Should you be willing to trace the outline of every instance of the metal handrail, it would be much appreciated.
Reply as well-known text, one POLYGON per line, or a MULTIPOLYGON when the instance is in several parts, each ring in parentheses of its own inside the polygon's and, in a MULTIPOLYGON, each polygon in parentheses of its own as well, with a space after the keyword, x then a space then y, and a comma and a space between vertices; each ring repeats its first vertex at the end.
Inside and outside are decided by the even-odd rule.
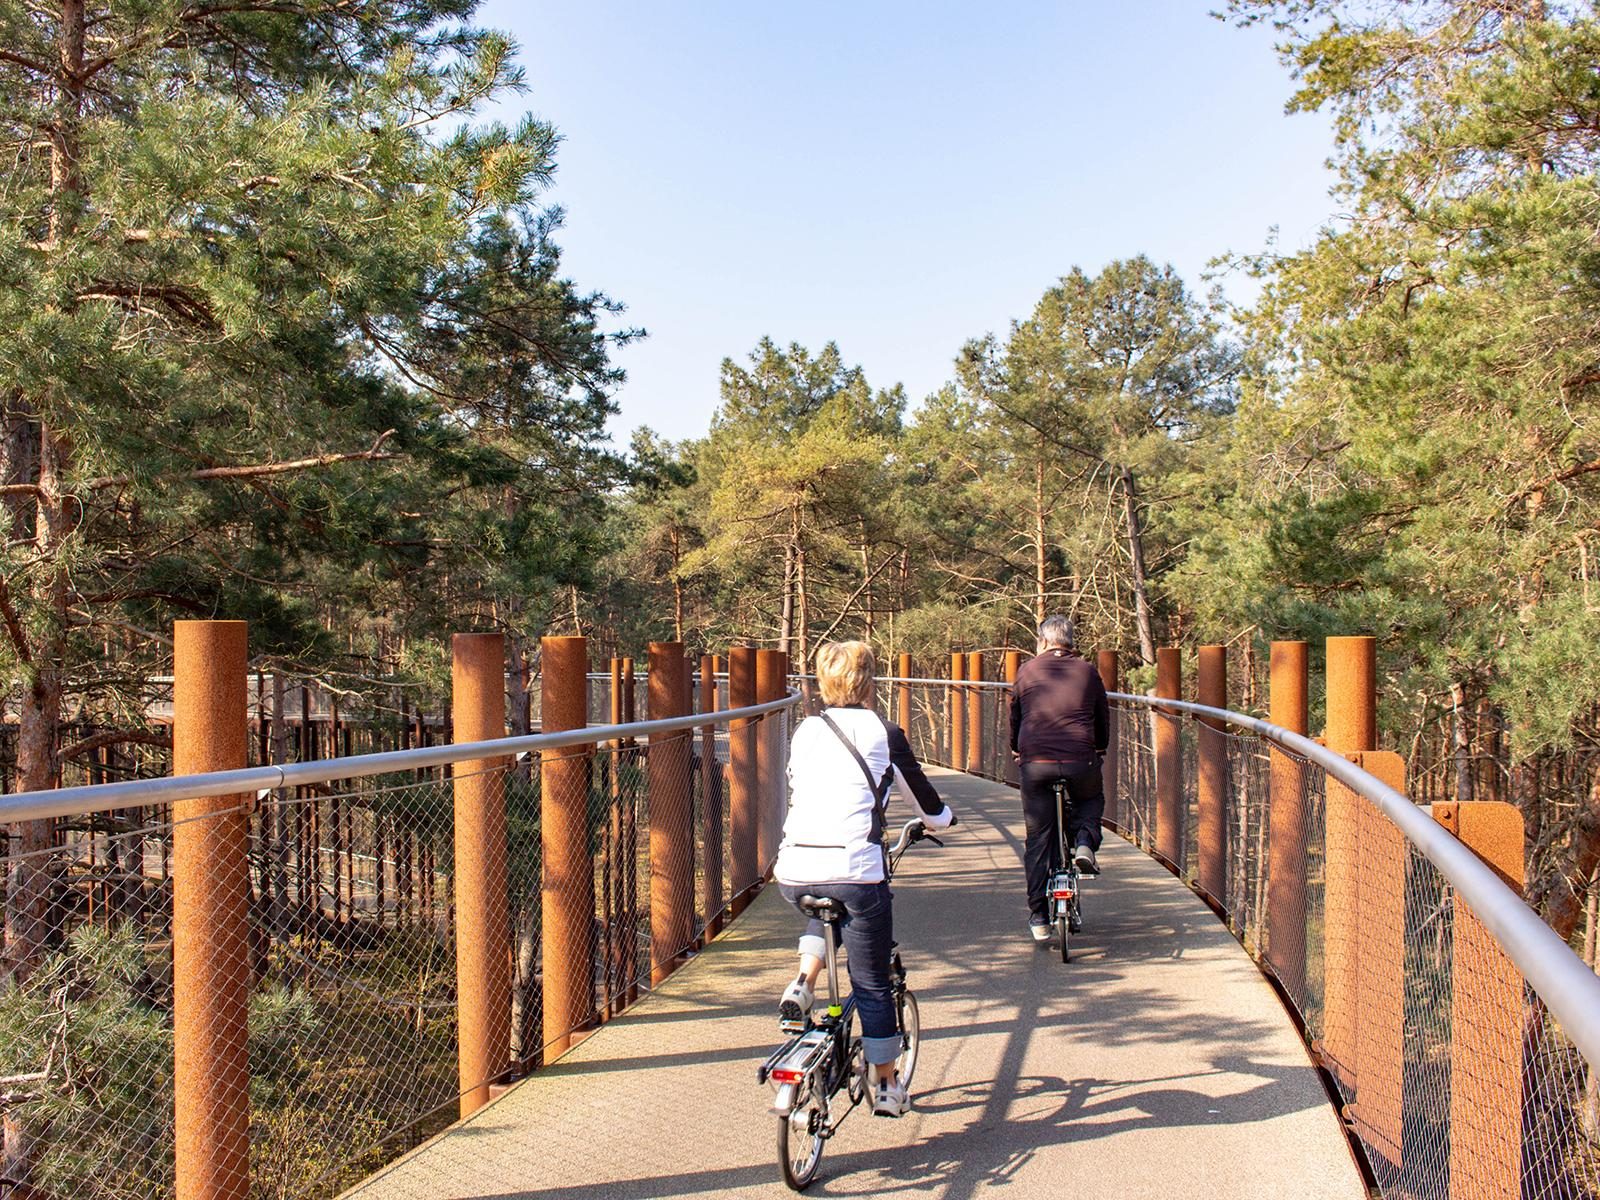
POLYGON ((287 764, 260 766, 227 771, 18 793, 0 797, 0 823, 32 821, 208 797, 255 793, 364 777, 400 770, 417 770, 460 762, 524 755, 528 753, 625 738, 647 738, 705 726, 753 719, 799 704, 800 693, 790 692, 780 699, 735 709, 625 724, 581 727, 570 730, 287 764))
MULTIPOLYGON (((1459 840, 1405 796, 1339 754, 1302 735, 1245 714, 1186 701, 1112 691, 1107 699, 1143 707, 1211 718, 1251 732, 1316 765, 1357 794, 1371 801, 1437 869, 1471 908, 1589 1062, 1600 1068, 1600 978, 1530 906, 1459 840)), ((879 683, 931 684, 943 687, 1010 688, 1005 682, 880 677, 879 683)))
POLYGON ((1252 732, 1318 766, 1355 793, 1371 801, 1438 870, 1473 911, 1590 1063, 1600 1067, 1600 978, 1535 911, 1470 850, 1408 798, 1341 755, 1300 734, 1244 714, 1191 702, 1112 692, 1108 698, 1152 709, 1177 710, 1190 715, 1212 718, 1252 732))

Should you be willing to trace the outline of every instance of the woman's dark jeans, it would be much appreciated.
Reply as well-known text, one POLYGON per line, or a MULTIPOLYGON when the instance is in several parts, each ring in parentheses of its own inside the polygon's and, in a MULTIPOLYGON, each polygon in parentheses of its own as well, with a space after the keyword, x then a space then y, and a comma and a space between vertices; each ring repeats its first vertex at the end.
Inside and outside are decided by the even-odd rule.
MULTIPOLYGON (((901 1049, 897 1018, 890 988, 890 967, 893 944, 891 893, 887 882, 874 883, 780 884, 781 895, 798 909, 798 899, 806 895, 831 898, 845 906, 845 916, 839 924, 841 940, 848 955, 848 974, 861 1022, 864 1048, 869 1063, 886 1064, 896 1060, 901 1049)), ((799 951, 826 960, 823 923, 812 917, 800 942, 799 951)))

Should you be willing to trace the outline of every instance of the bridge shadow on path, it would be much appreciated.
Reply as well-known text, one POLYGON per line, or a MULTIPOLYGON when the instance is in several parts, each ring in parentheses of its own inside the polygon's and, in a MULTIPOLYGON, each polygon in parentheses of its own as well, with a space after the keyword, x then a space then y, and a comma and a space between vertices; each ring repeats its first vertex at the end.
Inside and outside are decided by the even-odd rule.
MULTIPOLYGON (((1277 997, 1211 911, 1154 862, 1117 839, 1108 839, 1071 964, 1028 938, 1021 892, 1020 810, 1014 791, 943 771, 934 780, 963 817, 944 851, 922 846, 907 856, 895 887, 897 932, 921 1006, 925 1043, 913 1089, 917 1109, 901 1121, 876 1120, 858 1109, 829 1144, 812 1196, 874 1196, 913 1192, 956 1200, 1003 1188, 1013 1200, 1090 1190, 1109 1197, 1356 1197, 1365 1194, 1335 1116, 1277 997)), ((799 919, 770 888, 716 944, 629 1013, 505 1096, 348 1194, 366 1200, 416 1197, 509 1200, 642 1200, 659 1197, 787 1197, 776 1162, 775 1123, 753 1070, 776 1043, 774 1000, 791 965, 799 919)))

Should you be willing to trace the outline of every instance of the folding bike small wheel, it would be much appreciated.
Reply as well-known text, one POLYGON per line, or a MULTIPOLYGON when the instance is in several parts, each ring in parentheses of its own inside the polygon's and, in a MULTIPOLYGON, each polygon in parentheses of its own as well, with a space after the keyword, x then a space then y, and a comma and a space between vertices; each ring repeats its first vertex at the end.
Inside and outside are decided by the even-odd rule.
POLYGON ((902 1050, 895 1061, 900 1083, 909 1090, 918 1058, 920 1043, 920 1024, 918 1007, 915 995, 910 990, 901 993, 898 1005, 900 1022, 902 1050))
POLYGON ((821 1099, 815 1091, 813 1078, 807 1078, 799 1087, 793 1107, 789 1113, 778 1117, 777 1143, 778 1155, 786 1184, 795 1191, 804 1190, 815 1178, 823 1152, 825 1140, 824 1127, 826 1112, 821 1099))

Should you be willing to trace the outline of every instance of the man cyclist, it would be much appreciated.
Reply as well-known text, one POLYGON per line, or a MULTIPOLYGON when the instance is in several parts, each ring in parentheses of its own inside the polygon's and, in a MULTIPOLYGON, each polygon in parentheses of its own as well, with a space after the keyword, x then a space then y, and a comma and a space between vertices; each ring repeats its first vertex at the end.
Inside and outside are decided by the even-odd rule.
POLYGON ((1053 787, 1059 779, 1067 785, 1066 823, 1076 865, 1085 873, 1098 874, 1095 852, 1100 847, 1104 798, 1100 765, 1109 742, 1109 709, 1105 690, 1095 666, 1074 652, 1074 626, 1066 616, 1052 614, 1038 628, 1037 656, 1021 666, 1013 686, 1011 704, 1011 747, 1019 765, 1026 834, 1024 857, 1030 932, 1037 942, 1050 940, 1047 891, 1050 875, 1059 869, 1059 837, 1053 787))

